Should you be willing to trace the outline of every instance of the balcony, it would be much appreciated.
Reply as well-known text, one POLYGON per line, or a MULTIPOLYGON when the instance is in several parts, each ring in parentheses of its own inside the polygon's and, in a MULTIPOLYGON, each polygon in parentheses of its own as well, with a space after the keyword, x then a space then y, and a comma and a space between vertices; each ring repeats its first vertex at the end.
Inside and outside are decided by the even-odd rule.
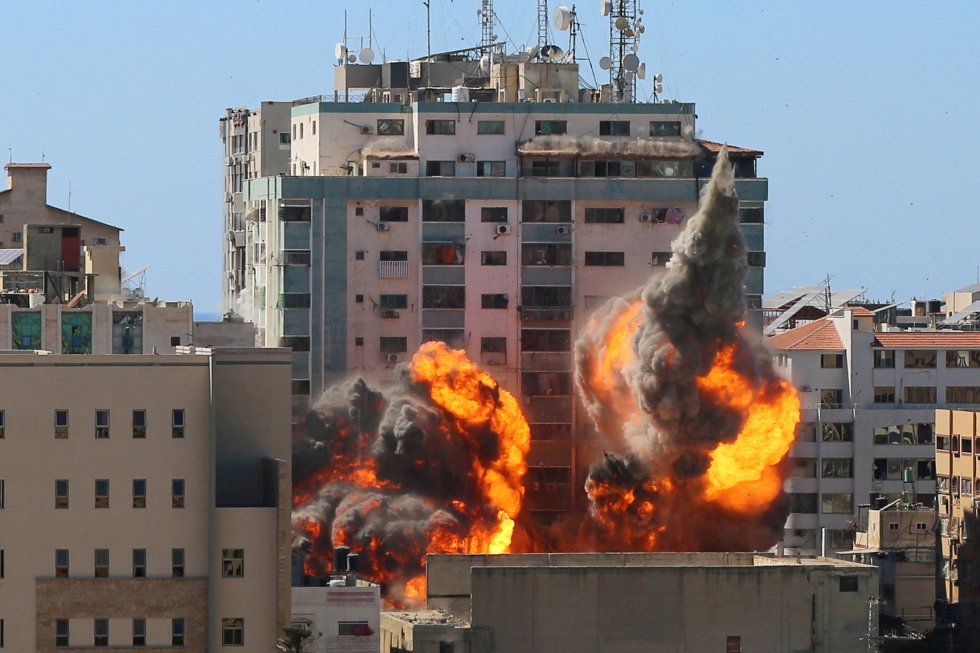
POLYGON ((409 266, 408 261, 379 261, 379 266, 378 270, 379 278, 409 278, 409 266))
POLYGON ((521 312, 522 320, 529 321, 535 320, 546 321, 569 321, 573 319, 573 309, 570 307, 558 308, 548 307, 550 308, 538 307, 522 307, 521 312))

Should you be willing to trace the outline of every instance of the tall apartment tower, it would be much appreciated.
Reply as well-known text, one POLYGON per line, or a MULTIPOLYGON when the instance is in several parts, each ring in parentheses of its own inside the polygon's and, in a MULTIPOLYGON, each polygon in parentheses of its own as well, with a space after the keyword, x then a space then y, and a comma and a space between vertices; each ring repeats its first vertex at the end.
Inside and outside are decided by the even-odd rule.
POLYGON ((936 477, 937 408, 968 408, 980 402, 980 333, 944 330, 912 331, 887 331, 875 323, 875 314, 863 307, 845 307, 825 317, 768 338, 767 343, 774 352, 777 369, 800 391, 802 408, 799 436, 790 453, 791 476, 786 485, 793 502, 783 541, 787 552, 810 554, 851 548, 852 526, 867 516, 866 510, 901 500, 904 505, 935 507, 936 477))
MULTIPOLYGON (((354 374, 381 383, 425 341, 440 340, 465 351, 519 397, 532 428, 529 508, 546 514, 567 510, 583 485, 585 467, 602 453, 579 446, 587 421, 574 396, 572 347, 593 310, 612 297, 636 290, 669 262, 671 243, 695 211, 721 144, 697 139, 694 104, 677 102, 611 102, 608 88, 580 89, 577 63, 544 62, 521 55, 448 54, 411 62, 338 65, 334 99, 292 103, 286 140, 291 143, 288 171, 243 181, 240 206, 241 284, 226 286, 228 298, 252 307, 261 345, 292 348, 294 419, 297 423, 324 388, 354 374)), ((754 321, 759 322, 764 266, 763 208, 768 194, 767 180, 756 175, 757 150, 731 147, 750 267, 746 290, 754 321)))
POLYGON ((268 651, 290 619, 290 514, 289 353, 281 350, 245 349, 186 350, 177 355, 63 355, 29 351, 0 353, 0 628, 3 650, 51 652, 67 647, 88 650, 98 646, 132 650, 142 647, 199 652, 224 650, 268 651))

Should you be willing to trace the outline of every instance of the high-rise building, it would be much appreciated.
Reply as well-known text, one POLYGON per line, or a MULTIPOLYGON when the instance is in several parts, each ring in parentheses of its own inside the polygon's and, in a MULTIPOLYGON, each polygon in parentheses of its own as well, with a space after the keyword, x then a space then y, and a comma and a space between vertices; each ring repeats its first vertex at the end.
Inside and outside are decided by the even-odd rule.
POLYGON ((937 407, 967 408, 980 402, 980 333, 948 330, 898 331, 876 324, 874 312, 859 306, 843 307, 827 316, 767 338, 767 343, 774 352, 777 369, 800 391, 802 407, 799 437, 790 454, 790 477, 786 485, 791 501, 791 513, 787 521, 783 545, 789 553, 813 553, 851 548, 852 529, 861 508, 879 508, 900 498, 908 504, 935 507, 935 412, 937 407))
MULTIPOLYGON (((573 343, 594 309, 611 297, 635 291, 669 262, 672 241, 695 211, 721 144, 698 139, 694 104, 671 101, 635 102, 612 83, 596 89, 582 88, 577 63, 535 53, 507 55, 496 45, 409 61, 338 65, 333 98, 291 103, 286 133, 278 122, 278 147, 290 144, 287 168, 264 175, 227 176, 231 222, 225 295, 256 323, 260 345, 292 348, 295 422, 325 387, 352 374, 383 381, 425 341, 440 340, 464 349, 521 399, 532 429, 528 508, 545 514, 568 509, 582 484, 586 466, 602 454, 583 445, 587 420, 574 399, 573 343)), ((730 146, 750 269, 746 287, 752 322, 759 323, 765 261, 763 219, 768 183, 756 173, 760 151, 730 146)), ((232 156, 256 137, 227 131, 234 117, 223 118, 226 155, 232 156)), ((267 125, 268 107, 263 104, 261 124, 267 125)))
POLYGON ((290 515, 289 352, 254 349, 187 350, 178 355, 45 355, 44 351, 0 353, 0 624, 5 650, 46 652, 68 647, 149 647, 201 652, 218 650, 221 645, 244 645, 242 650, 267 651, 290 618, 290 515))

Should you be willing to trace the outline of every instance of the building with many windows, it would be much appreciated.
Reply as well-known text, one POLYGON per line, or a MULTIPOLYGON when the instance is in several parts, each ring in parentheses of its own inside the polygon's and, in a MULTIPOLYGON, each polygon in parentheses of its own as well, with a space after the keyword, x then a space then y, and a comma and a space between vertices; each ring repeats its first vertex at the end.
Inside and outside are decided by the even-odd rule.
POLYGON ((7 649, 19 651, 54 651, 62 648, 143 647, 188 651, 249 650, 266 652, 290 618, 289 569, 290 524, 289 353, 282 350, 181 348, 179 355, 64 355, 30 351, 0 353, 0 624, 7 649))
POLYGON ((786 482, 793 508, 787 522, 783 545, 789 553, 814 553, 822 550, 849 549, 858 512, 861 507, 878 508, 904 496, 911 503, 933 508, 935 500, 935 412, 937 407, 969 407, 980 402, 980 333, 956 331, 881 331, 873 312, 861 307, 844 307, 828 316, 768 338, 767 343, 774 352, 777 369, 801 392, 802 410, 799 436, 790 453, 791 478, 786 482))
MULTIPOLYGON (((451 54, 425 62, 338 66, 338 90, 362 89, 362 101, 319 100, 294 103, 278 131, 281 143, 290 142, 288 169, 242 182, 241 205, 234 194, 227 198, 242 218, 230 226, 229 242, 241 243, 234 273, 226 274, 226 293, 257 326, 259 345, 290 347, 293 352, 294 421, 299 422, 310 404, 327 386, 352 374, 382 382, 425 341, 440 340, 463 349, 519 397, 532 427, 528 508, 539 513, 563 512, 579 496, 586 466, 602 452, 581 449, 586 422, 573 395, 573 344, 593 310, 609 298, 634 291, 669 262, 671 243, 695 211, 721 144, 697 139, 694 104, 675 102, 614 102, 604 93, 578 87, 578 65, 502 59, 483 75, 476 60, 451 54), (466 88, 449 93, 462 73, 466 88)), ((762 217, 768 181, 756 175, 757 150, 731 147, 750 271, 746 289, 754 321, 758 323, 765 261, 762 217)), ((251 138, 245 135, 240 159, 252 161, 251 138)))

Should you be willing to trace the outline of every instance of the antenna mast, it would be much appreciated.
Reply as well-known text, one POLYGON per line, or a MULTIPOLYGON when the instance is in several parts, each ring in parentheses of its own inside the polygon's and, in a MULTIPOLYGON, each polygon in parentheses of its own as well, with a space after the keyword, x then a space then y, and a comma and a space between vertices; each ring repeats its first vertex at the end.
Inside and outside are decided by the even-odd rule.
POLYGON ((496 41, 496 37, 494 33, 494 28, 495 16, 493 8, 493 0, 482 0, 482 7, 480 12, 481 20, 481 48, 488 48, 493 46, 496 41))
POLYGON ((644 29, 638 17, 638 0, 612 0, 610 15, 610 83, 614 102, 635 103, 637 72, 639 68, 639 59, 636 54, 638 50, 638 36, 644 29))
POLYGON ((547 0, 538 0, 538 40, 537 45, 540 51, 542 51, 548 43, 548 4, 547 0))

